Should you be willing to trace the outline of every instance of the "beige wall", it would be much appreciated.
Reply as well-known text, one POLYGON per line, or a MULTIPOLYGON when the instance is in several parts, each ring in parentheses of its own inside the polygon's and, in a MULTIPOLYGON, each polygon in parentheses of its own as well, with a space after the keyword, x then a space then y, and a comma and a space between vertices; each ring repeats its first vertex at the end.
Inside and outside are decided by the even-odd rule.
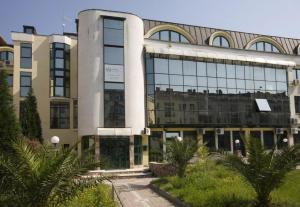
POLYGON ((19 102, 25 98, 20 97, 20 72, 32 72, 32 85, 38 104, 38 109, 41 119, 44 141, 49 143, 52 136, 56 136, 60 137, 60 141, 59 145, 68 144, 73 145, 77 140, 77 129, 73 129, 73 100, 77 98, 77 39, 71 39, 70 51, 70 82, 70 98, 58 98, 50 97, 50 47, 49 36, 33 35, 24 34, 24 38, 20 33, 14 36, 14 32, 12 36, 14 47, 14 83, 13 92, 16 114, 19 118, 19 102), (66 101, 70 103, 70 129, 50 129, 50 100, 61 101, 66 101), (20 42, 32 42, 32 69, 20 69, 20 42), (27 37, 31 36, 31 38, 27 37))

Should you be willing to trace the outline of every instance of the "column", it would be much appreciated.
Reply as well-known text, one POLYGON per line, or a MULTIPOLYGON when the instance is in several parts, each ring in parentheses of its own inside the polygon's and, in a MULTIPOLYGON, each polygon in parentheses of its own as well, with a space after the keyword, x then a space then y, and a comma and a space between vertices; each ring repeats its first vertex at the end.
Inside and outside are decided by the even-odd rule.
MULTIPOLYGON (((100 136, 94 136, 95 144, 95 161, 98 162, 100 161, 100 136)), ((97 167, 98 171, 100 168, 101 167, 97 167)))
POLYGON ((129 156, 130 168, 134 168, 134 135, 130 135, 132 136, 129 136, 129 156))
POLYGON ((166 158, 166 131, 163 131, 163 159, 165 162, 166 158))

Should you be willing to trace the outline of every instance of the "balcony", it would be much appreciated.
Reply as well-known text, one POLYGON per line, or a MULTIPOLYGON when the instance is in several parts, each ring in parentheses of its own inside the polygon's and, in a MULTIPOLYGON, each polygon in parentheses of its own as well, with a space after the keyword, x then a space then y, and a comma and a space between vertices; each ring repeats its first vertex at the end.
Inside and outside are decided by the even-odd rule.
POLYGON ((2 61, 4 60, 0 60, 0 71, 1 69, 8 70, 13 70, 13 61, 6 60, 2 61))

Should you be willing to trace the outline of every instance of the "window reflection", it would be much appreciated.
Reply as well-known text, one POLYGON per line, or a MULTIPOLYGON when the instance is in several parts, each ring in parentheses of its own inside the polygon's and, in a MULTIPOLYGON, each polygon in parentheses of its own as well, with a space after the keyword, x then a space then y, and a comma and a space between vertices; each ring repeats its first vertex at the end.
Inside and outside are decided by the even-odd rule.
POLYGON ((286 69, 282 68, 274 68, 269 66, 249 65, 207 62, 161 58, 155 58, 146 55, 146 67, 151 67, 150 69, 146 68, 147 76, 147 95, 148 123, 154 126, 161 125, 175 124, 200 125, 225 125, 239 126, 243 125, 272 126, 280 125, 281 126, 288 125, 289 115, 289 101, 287 95, 286 69), (262 114, 256 111, 255 98, 267 98, 272 109, 272 113, 266 113, 262 114))

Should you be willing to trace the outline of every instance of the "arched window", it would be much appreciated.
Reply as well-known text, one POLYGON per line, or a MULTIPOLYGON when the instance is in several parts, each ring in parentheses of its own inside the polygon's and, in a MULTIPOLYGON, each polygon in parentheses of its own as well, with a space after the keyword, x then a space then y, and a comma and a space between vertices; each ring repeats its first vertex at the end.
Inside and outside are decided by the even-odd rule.
POLYGON ((216 36, 213 40, 212 46, 213 44, 213 46, 222 47, 228 48, 230 47, 229 45, 229 41, 227 40, 228 39, 222 36, 216 36))
POLYGON ((280 52, 278 48, 272 44, 264 41, 258 41, 260 42, 256 42, 251 45, 249 49, 252 50, 260 51, 269 52, 279 53, 280 52))
POLYGON ((170 30, 162 30, 157 32, 152 35, 151 35, 150 39, 160 40, 165 41, 174 42, 189 43, 189 42, 185 36, 177 32, 170 30))

